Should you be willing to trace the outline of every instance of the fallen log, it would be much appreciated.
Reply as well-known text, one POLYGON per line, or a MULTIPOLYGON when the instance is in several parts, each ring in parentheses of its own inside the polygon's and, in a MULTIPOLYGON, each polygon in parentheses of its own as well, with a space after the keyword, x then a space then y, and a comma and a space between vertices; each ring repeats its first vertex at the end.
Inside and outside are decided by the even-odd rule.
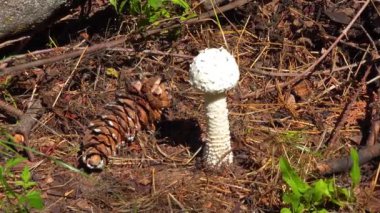
MULTIPOLYGON (((329 175, 335 173, 339 173, 344 172, 348 170, 352 167, 353 162, 349 155, 338 159, 334 159, 323 162, 318 164, 317 167, 319 174, 324 175, 329 175)), ((372 146, 368 146, 358 151, 359 157, 359 165, 362 165, 370 161, 375 158, 380 156, 380 143, 376 143, 376 144, 372 146)))

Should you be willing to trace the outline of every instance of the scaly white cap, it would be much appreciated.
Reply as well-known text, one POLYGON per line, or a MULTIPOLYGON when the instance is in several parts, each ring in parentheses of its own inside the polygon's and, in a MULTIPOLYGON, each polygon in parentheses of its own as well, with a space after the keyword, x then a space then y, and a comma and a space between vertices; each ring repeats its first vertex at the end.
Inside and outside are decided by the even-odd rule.
POLYGON ((221 93, 225 91, 234 87, 238 81, 240 75, 238 66, 233 56, 225 49, 222 47, 220 48, 213 48, 207 49, 200 51, 199 55, 194 58, 193 62, 190 66, 190 83, 196 88, 206 93, 221 93))

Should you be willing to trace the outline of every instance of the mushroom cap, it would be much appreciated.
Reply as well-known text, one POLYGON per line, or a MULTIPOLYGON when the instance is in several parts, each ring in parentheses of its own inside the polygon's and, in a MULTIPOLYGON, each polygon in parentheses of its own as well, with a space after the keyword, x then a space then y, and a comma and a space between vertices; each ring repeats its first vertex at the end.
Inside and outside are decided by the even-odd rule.
POLYGON ((234 87, 238 81, 240 75, 238 66, 233 56, 225 49, 222 47, 220 48, 213 48, 207 49, 200 51, 199 55, 194 58, 193 62, 190 66, 190 83, 196 88, 206 93, 221 93, 225 91, 234 87))

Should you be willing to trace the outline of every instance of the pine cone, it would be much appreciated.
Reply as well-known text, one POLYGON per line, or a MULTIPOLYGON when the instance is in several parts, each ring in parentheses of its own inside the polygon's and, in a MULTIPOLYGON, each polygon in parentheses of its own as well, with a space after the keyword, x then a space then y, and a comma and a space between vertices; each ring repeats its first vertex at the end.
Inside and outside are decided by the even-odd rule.
POLYGON ((169 107, 171 103, 171 98, 167 91, 166 85, 162 83, 160 77, 153 77, 142 81, 133 82, 127 90, 128 94, 116 94, 116 101, 105 106, 106 112, 88 125, 88 129, 82 139, 82 162, 90 169, 102 169, 108 161, 108 157, 116 155, 117 150, 127 142, 133 142, 137 133, 141 129, 155 131, 155 122, 160 119, 164 109, 169 107))

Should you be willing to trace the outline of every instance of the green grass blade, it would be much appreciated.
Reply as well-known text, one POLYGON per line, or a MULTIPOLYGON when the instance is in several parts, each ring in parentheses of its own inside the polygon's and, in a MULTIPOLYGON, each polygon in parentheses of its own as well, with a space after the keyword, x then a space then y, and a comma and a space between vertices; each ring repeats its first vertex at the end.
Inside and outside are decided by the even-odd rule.
POLYGON ((359 156, 357 150, 356 150, 352 148, 350 150, 350 155, 352 162, 352 167, 350 172, 350 176, 352 180, 353 186, 354 187, 355 187, 360 183, 361 179, 360 169, 359 162, 359 156))
POLYGON ((291 167, 289 163, 285 158, 281 157, 279 162, 281 173, 282 171, 282 176, 285 182, 289 185, 291 189, 295 194, 299 195, 306 191, 310 186, 300 178, 296 172, 291 167))

